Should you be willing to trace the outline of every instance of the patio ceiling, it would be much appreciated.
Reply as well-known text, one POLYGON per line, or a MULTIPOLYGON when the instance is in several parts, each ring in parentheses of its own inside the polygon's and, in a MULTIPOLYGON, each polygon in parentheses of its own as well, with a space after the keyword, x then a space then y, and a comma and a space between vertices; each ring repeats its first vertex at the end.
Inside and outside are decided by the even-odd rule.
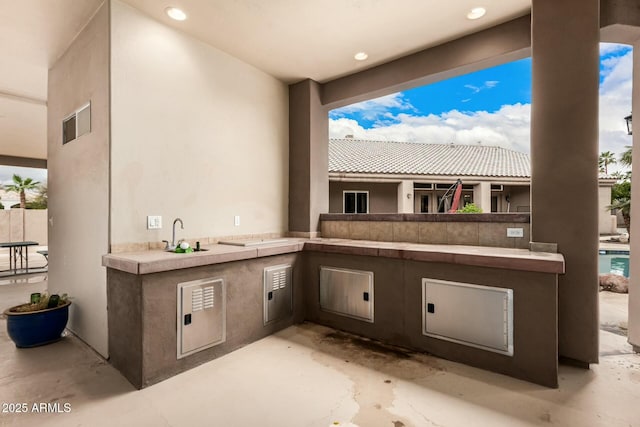
MULTIPOLYGON (((161 2, 157 0, 123 0, 128 4, 161 21, 220 49, 288 83, 308 78, 323 82, 359 71, 509 20, 529 12, 532 0, 461 0, 453 2, 433 0, 272 0, 268 2, 257 0, 185 0, 161 2), (169 5, 181 7, 188 15, 188 20, 180 22, 170 20, 163 11, 169 5), (473 21, 465 18, 470 9, 481 5, 487 9, 486 17, 473 21), (360 62, 353 59, 354 53, 366 51, 370 59, 360 62)), ((56 0, 15 0, 0 3, 0 48, 3 54, 0 58, 0 156, 46 159, 46 106, 48 69, 62 53, 101 4, 103 0, 56 0)))

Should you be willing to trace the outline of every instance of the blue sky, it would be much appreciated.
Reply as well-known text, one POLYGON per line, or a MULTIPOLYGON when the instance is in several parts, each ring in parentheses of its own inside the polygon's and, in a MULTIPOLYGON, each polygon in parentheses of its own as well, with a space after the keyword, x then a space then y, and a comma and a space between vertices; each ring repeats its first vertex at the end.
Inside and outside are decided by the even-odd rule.
MULTIPOLYGON (((454 143, 467 144, 481 142, 487 145, 495 145, 529 153, 529 136, 531 93, 531 58, 520 60, 406 91, 348 106, 330 112, 330 136, 339 138, 349 134, 362 139, 391 140, 434 143, 454 143)), ((600 88, 600 151, 623 152, 625 145, 631 145, 631 139, 626 133, 624 117, 631 112, 632 51, 630 46, 602 43, 601 47, 600 88)))

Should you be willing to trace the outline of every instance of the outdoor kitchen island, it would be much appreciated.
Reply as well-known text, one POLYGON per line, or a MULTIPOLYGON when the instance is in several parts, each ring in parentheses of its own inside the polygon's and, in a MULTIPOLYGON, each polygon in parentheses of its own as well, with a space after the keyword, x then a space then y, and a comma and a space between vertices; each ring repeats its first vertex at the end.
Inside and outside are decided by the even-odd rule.
POLYGON ((203 247, 207 252, 178 254, 155 251, 110 254, 103 257, 103 264, 107 269, 107 286, 110 361, 136 387, 143 388, 210 360, 214 359, 296 323, 310 321, 394 345, 423 352, 551 387, 557 387, 558 352, 557 311, 557 275, 564 273, 564 260, 561 254, 536 252, 520 249, 473 246, 441 245, 338 239, 286 239, 273 243, 244 247, 217 244, 203 247), (215 329, 213 343, 181 354, 180 345, 189 336, 185 329, 196 325, 196 309, 206 313, 209 300, 212 314, 223 303, 223 309, 213 316, 222 322, 215 329), (203 286, 204 293, 181 294, 193 306, 181 313, 180 289, 203 286))

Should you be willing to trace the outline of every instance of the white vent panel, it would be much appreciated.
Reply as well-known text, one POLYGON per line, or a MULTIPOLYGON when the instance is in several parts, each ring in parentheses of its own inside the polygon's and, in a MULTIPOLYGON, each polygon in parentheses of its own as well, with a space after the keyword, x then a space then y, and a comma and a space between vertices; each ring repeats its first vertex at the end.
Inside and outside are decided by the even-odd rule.
POLYGON ((214 278, 181 283, 177 285, 177 358, 181 358, 194 353, 224 342, 226 338, 226 288, 223 280, 219 278, 214 278))
POLYGON ((292 265, 279 265, 270 267, 264 269, 264 279, 263 283, 264 291, 264 325, 272 322, 289 317, 292 313, 292 265))

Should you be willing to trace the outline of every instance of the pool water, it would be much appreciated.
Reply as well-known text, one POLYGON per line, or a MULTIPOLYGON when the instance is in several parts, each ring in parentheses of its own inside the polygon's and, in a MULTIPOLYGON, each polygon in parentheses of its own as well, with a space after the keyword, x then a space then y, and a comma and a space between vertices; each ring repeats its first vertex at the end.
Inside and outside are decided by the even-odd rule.
POLYGON ((629 251, 613 250, 599 250, 599 274, 615 274, 622 275, 629 278, 629 251))

